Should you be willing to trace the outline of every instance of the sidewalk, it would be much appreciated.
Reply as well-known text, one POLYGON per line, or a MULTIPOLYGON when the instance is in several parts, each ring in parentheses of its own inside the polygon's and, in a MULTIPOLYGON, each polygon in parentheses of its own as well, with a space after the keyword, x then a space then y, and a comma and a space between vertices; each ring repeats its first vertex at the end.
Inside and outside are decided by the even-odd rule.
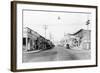
POLYGON ((36 53, 41 51, 43 50, 35 50, 31 51, 24 51, 24 53, 36 53))

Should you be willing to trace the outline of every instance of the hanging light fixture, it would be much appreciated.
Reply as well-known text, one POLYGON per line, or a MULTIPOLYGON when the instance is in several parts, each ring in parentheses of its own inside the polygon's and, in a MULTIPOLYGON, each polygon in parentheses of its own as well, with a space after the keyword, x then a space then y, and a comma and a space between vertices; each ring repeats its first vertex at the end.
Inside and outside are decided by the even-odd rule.
POLYGON ((58 20, 62 19, 60 17, 60 16, 58 16, 58 20))

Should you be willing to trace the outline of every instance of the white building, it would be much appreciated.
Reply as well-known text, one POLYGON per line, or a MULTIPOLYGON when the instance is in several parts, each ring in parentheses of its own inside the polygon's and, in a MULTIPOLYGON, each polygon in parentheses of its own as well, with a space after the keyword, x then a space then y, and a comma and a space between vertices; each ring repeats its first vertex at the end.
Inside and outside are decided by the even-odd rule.
POLYGON ((91 47, 90 48, 91 44, 91 31, 89 30, 80 29, 80 30, 73 34, 67 34, 64 38, 66 42, 65 43, 65 47, 67 43, 68 44, 72 50, 73 48, 86 49, 90 49, 91 47))

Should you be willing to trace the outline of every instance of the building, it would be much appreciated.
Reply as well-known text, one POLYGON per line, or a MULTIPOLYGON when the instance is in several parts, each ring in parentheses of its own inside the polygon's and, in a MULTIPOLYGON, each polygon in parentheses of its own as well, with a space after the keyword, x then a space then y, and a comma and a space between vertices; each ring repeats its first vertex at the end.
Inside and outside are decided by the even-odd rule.
POLYGON ((40 36, 38 33, 27 27, 23 29, 23 50, 26 51, 30 50, 29 51, 31 50, 35 50, 34 45, 35 43, 34 42, 37 38, 38 37, 40 36))
POLYGON ((45 38, 33 30, 27 27, 23 29, 23 50, 26 51, 32 51, 41 50, 45 50, 50 49, 54 47, 54 44, 49 40, 45 38))
POLYGON ((71 34, 69 34, 65 35, 65 46, 68 45, 71 47, 69 48, 75 48, 86 49, 90 49, 91 47, 90 48, 91 44, 91 30, 87 30, 81 29, 75 33, 71 34))

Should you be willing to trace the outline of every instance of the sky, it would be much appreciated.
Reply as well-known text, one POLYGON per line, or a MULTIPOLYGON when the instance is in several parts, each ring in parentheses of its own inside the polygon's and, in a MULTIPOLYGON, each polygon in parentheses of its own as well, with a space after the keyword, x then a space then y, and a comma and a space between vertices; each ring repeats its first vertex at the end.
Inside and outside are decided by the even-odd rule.
MULTIPOLYGON (((37 32, 43 36, 45 37, 45 24, 47 27, 46 34, 46 38, 49 39, 50 39, 51 36, 53 40, 56 41, 60 41, 64 36, 64 34, 71 33, 71 34, 76 32, 81 29, 87 29, 86 22, 89 18, 90 20, 90 14, 81 13, 77 13, 61 12, 54 12, 38 11, 23 11, 23 25, 24 29, 26 27, 28 27, 37 32)), ((89 28, 91 27, 89 24, 89 28)))

